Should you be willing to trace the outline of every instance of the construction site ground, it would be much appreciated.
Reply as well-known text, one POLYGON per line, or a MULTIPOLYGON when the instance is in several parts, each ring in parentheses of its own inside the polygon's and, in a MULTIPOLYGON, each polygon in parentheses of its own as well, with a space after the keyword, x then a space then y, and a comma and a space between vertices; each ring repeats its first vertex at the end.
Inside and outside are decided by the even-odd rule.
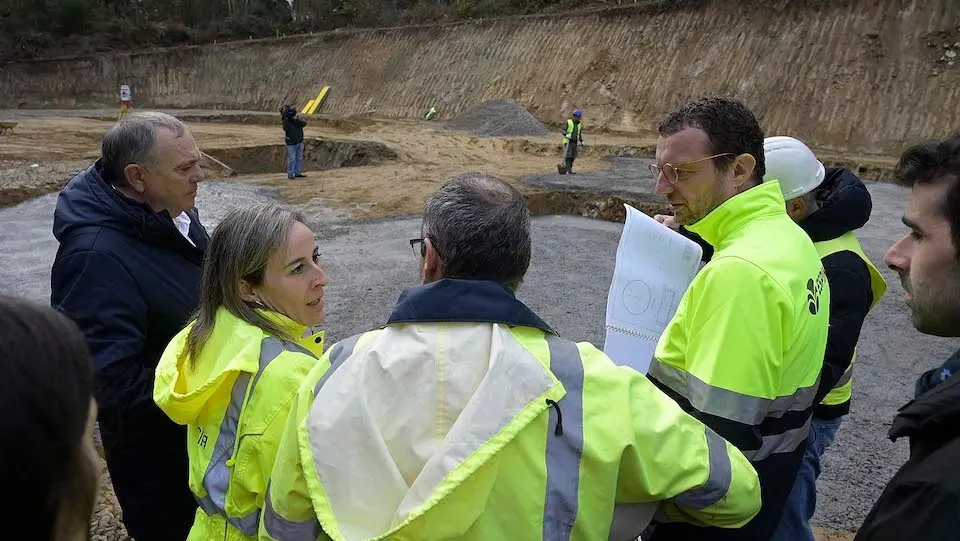
MULTIPOLYGON (((607 291, 612 275, 625 201, 650 212, 664 208, 662 199, 652 193, 653 180, 647 169, 656 139, 652 134, 585 133, 586 147, 573 176, 558 176, 559 136, 484 138, 447 130, 438 122, 313 117, 307 128, 306 179, 287 180, 284 170, 283 136, 277 113, 217 111, 176 111, 187 121, 202 150, 238 173, 231 177, 213 161, 209 162, 210 179, 200 186, 197 205, 209 231, 228 210, 257 201, 276 200, 301 208, 318 237, 323 260, 332 281, 327 288, 329 343, 384 322, 400 291, 417 283, 417 260, 407 241, 419 235, 419 214, 426 196, 452 175, 467 171, 488 171, 520 187, 535 214, 533 262, 519 296, 565 337, 602 345, 607 291)), ((815 524, 821 539, 849 539, 890 477, 907 457, 907 441, 892 442, 885 436, 895 410, 911 398, 915 378, 953 353, 958 341, 923 336, 912 328, 897 276, 881 265, 884 251, 905 232, 900 220, 907 191, 891 184, 870 181, 874 202, 872 219, 858 234, 867 252, 889 281, 889 291, 866 321, 858 350, 851 411, 823 462, 815 524)), ((76 173, 98 157, 100 138, 115 120, 116 111, 88 110, 84 111, 0 111, 0 120, 19 120, 13 132, 0 137, 0 208, 0 292, 48 302, 50 267, 58 245, 50 230, 57 191, 76 173)), ((126 539, 106 473, 92 532, 94 540, 126 539)), ((824 162, 848 164, 870 180, 888 176, 896 157, 822 155, 824 162)))

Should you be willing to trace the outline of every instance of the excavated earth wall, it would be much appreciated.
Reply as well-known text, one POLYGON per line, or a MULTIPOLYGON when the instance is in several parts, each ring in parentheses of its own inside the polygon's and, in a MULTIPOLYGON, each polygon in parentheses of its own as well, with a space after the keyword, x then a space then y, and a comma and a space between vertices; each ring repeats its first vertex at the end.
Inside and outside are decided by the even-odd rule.
POLYGON ((730 94, 742 98, 758 113, 768 133, 793 134, 820 148, 855 153, 894 155, 916 140, 945 135, 960 126, 960 3, 955 0, 786 0, 758 2, 751 0, 646 1, 634 7, 571 15, 503 18, 444 25, 333 32, 323 34, 0 65, 0 108, 97 107, 118 105, 118 84, 131 84, 137 106, 277 110, 286 102, 301 107, 325 85, 332 87, 321 110, 332 115, 420 119, 431 105, 438 108, 441 121, 490 99, 514 99, 549 126, 558 126, 573 107, 585 109, 585 133, 599 128, 640 133, 654 129, 658 120, 685 99, 704 94, 730 94))

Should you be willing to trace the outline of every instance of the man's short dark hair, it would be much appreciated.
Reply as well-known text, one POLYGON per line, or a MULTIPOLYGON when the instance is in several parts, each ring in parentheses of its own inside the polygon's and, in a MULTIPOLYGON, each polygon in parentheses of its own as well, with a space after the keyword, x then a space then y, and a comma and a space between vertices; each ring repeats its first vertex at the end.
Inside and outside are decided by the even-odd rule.
POLYGON ((515 290, 520 285, 529 266, 531 255, 530 214, 522 195, 510 185, 495 177, 478 173, 467 173, 458 176, 446 183, 429 198, 425 206, 422 229, 423 236, 430 239, 442 261, 440 273, 443 278, 486 280, 497 282, 515 290))
POLYGON ((901 157, 895 169, 895 181, 902 186, 911 187, 917 184, 936 184, 945 182, 950 183, 946 199, 942 202, 940 210, 950 223, 954 246, 960 258, 960 132, 947 139, 915 145, 907 150, 901 157))
POLYGON ((156 145, 156 130, 162 128, 170 131, 180 138, 186 131, 185 125, 174 116, 162 112, 148 111, 135 113, 125 117, 107 132, 102 141, 101 148, 101 164, 108 181, 119 187, 127 184, 124 175, 125 168, 131 164, 148 164, 155 158, 154 153, 156 145))
MULTIPOLYGON (((765 171, 765 163, 763 143, 764 134, 754 114, 741 102, 733 98, 725 97, 704 97, 683 105, 659 124, 658 131, 660 136, 669 136, 688 128, 697 128, 703 130, 709 138, 710 155, 726 153, 737 155, 745 153, 751 154, 757 160, 754 171, 756 182, 761 184, 765 171)), ((714 159, 716 167, 726 169, 733 161, 735 157, 723 157, 714 159)))

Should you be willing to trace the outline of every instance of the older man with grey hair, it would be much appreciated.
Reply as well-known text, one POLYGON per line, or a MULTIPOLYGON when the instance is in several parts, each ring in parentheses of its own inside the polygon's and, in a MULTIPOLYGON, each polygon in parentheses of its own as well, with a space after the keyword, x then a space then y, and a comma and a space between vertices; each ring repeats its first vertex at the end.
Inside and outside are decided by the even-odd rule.
POLYGON ((202 261, 209 238, 194 208, 198 184, 203 180, 198 145, 183 123, 171 115, 150 111, 125 117, 103 137, 101 158, 70 181, 59 195, 52 230, 60 244, 51 272, 51 304, 73 319, 83 332, 93 359, 100 428, 107 464, 128 532, 138 541, 186 539, 197 507, 188 486, 188 465, 184 427, 176 425, 161 412, 152 399, 154 372, 164 347, 185 324, 198 303, 202 261))

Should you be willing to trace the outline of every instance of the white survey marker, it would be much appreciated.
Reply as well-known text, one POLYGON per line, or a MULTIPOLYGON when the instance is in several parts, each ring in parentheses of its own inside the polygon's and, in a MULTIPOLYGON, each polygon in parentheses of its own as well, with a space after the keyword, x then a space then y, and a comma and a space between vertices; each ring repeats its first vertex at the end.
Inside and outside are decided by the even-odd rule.
POLYGON ((614 274, 608 294, 604 351, 617 365, 629 366, 646 375, 660 336, 675 313, 682 296, 697 273, 702 255, 702 247, 629 205, 625 204, 626 217, 617 252, 614 274))

